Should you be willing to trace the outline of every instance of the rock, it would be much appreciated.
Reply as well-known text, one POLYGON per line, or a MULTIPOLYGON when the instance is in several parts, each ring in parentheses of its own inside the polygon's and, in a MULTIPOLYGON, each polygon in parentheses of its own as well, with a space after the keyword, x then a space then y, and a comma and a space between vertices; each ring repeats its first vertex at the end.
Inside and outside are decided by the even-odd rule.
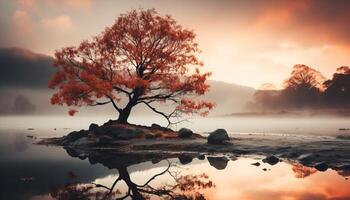
POLYGON ((158 129, 163 129, 163 127, 155 123, 154 122, 151 126, 151 128, 158 129))
POLYGON ((70 142, 70 146, 77 147, 86 146, 84 147, 88 146, 92 146, 97 144, 98 142, 99 144, 99 140, 97 138, 93 139, 87 137, 83 137, 81 138, 80 138, 71 143, 70 142))
POLYGON ((266 171, 267 171, 267 168, 264 168, 261 170, 266 171))
POLYGON ((89 131, 94 131, 98 128, 100 127, 96 124, 95 123, 91 123, 89 127, 89 131))
POLYGON ((279 158, 275 157, 277 156, 270 155, 272 156, 267 156, 266 158, 262 160, 264 163, 267 163, 271 165, 275 165, 276 164, 280 161, 279 158))
POLYGON ((213 132, 209 134, 208 139, 208 143, 211 144, 221 144, 225 142, 223 141, 229 141, 229 138, 227 133, 225 129, 218 129, 213 132))
POLYGON ((210 165, 219 170, 221 170, 225 169, 228 163, 229 159, 225 157, 207 157, 208 160, 210 165))
POLYGON ((306 165, 312 165, 312 163, 314 163, 316 159, 316 158, 315 154, 311 153, 306 153, 308 154, 303 154, 298 157, 297 159, 301 164, 306 165))
POLYGON ((178 132, 178 137, 181 138, 189 138, 193 135, 193 131, 187 128, 181 128, 178 132))
POLYGON ((323 171, 325 171, 329 168, 327 164, 324 162, 317 164, 313 167, 316 169, 319 171, 325 172, 323 171))
POLYGON ((145 139, 155 139, 156 137, 156 135, 149 133, 148 133, 145 135, 145 139))
POLYGON ((204 160, 205 159, 205 155, 204 154, 200 154, 196 157, 200 160, 204 160))
POLYGON ((261 165, 259 162, 258 162, 250 164, 258 167, 261 165))
POLYGON ((184 154, 185 155, 181 155, 177 158, 179 159, 180 163, 184 165, 192 162, 193 158, 192 156, 184 154))
POLYGON ((154 122, 151 126, 151 128, 164 131, 173 131, 169 128, 163 127, 155 123, 154 122))
POLYGON ((66 136, 64 137, 62 141, 62 145, 65 145, 73 142, 77 140, 86 136, 87 136, 88 132, 89 131, 81 130, 79 131, 74 131, 70 133, 66 136))
POLYGON ((237 156, 233 155, 229 156, 229 158, 233 161, 234 161, 238 160, 237 156))
POLYGON ((105 145, 110 144, 113 140, 113 138, 107 135, 102 135, 104 136, 100 137, 99 138, 98 144, 101 145, 105 145))
POLYGON ((343 164, 345 165, 341 165, 339 168, 342 170, 349 170, 350 172, 350 164, 343 164))
POLYGON ((143 130, 132 127, 117 127, 111 126, 111 127, 107 129, 105 134, 106 134, 117 140, 128 140, 138 138, 143 134, 143 130))

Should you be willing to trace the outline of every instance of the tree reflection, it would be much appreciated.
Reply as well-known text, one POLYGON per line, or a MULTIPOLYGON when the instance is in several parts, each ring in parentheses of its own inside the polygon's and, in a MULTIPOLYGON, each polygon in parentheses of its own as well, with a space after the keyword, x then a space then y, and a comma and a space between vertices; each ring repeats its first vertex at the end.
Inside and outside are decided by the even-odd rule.
POLYGON ((317 172, 317 169, 316 169, 312 167, 308 167, 303 165, 299 163, 291 163, 293 172, 294 172, 296 178, 305 178, 317 172))
POLYGON ((94 199, 98 200, 111 199, 121 200, 123 199, 144 200, 156 197, 163 199, 170 200, 204 200, 206 199, 200 191, 204 189, 216 187, 206 174, 190 175, 183 175, 177 170, 173 171, 169 170, 178 166, 168 161, 168 166, 162 171, 154 175, 147 181, 143 184, 138 184, 132 181, 129 173, 126 167, 118 167, 119 176, 113 183, 111 186, 93 183, 89 184, 72 184, 57 188, 51 191, 51 196, 59 200, 68 199, 94 199), (156 178, 168 174, 173 179, 172 184, 169 183, 155 187, 151 184, 156 178), (117 186, 118 182, 123 182, 127 185, 127 189, 125 193, 121 193, 117 186))

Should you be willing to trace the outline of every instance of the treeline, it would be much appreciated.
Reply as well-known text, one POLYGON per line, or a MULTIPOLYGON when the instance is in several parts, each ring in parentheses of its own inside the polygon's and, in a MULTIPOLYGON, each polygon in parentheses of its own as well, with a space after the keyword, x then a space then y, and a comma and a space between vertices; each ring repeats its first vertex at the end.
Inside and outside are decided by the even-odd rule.
POLYGON ((322 108, 329 109, 350 109, 350 68, 347 66, 343 66, 338 68, 331 79, 327 80, 320 72, 308 66, 299 64, 294 66, 290 77, 285 80, 283 85, 283 89, 279 90, 274 89, 271 84, 265 84, 254 94, 254 102, 248 106, 256 110, 287 110, 310 109, 318 109, 322 108))

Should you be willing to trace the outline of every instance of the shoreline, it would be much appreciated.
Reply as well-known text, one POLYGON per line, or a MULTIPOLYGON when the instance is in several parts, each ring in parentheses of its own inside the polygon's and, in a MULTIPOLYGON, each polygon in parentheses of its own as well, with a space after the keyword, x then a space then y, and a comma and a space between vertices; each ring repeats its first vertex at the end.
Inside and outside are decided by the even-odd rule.
POLYGON ((168 158, 185 156, 189 159, 203 155, 212 156, 226 155, 228 157, 233 157, 257 155, 264 157, 272 165, 282 161, 290 161, 297 162, 305 166, 313 167, 322 171, 330 169, 345 171, 350 173, 350 140, 328 137, 322 137, 298 136, 286 134, 281 135, 261 134, 237 134, 220 144, 209 144, 207 138, 202 135, 193 133, 189 138, 178 138, 178 132, 156 126, 150 127, 134 125, 129 125, 117 131, 125 131, 131 128, 137 133, 138 129, 134 130, 135 127, 152 132, 153 136, 148 136, 149 132, 144 132, 130 139, 126 138, 116 139, 106 138, 106 132, 97 136, 89 132, 87 137, 80 138, 79 142, 63 143, 67 136, 56 138, 47 138, 41 140, 35 144, 41 145, 60 146, 75 157, 99 160, 104 160, 106 156, 110 159, 121 160, 126 163, 138 162, 142 160, 164 159, 168 158), (110 139, 110 141, 103 141, 101 144, 101 138, 110 139))

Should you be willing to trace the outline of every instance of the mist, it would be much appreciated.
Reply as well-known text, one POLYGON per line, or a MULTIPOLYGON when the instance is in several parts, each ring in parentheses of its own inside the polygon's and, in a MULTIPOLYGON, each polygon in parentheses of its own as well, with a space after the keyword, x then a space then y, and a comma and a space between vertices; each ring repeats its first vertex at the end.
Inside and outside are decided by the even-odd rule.
MULTIPOLYGON (((51 56, 39 54, 26 49, 14 48, 4 48, 0 50, 0 94, 0 115, 63 115, 67 115, 68 107, 64 106, 54 106, 50 104, 50 99, 54 91, 48 88, 48 83, 55 71, 53 64, 53 59, 51 56)), ((241 112, 245 111, 245 105, 252 99, 255 89, 248 87, 235 84, 209 80, 210 91, 201 98, 215 103, 216 107, 210 114, 211 116, 222 115, 234 112, 241 112)), ((117 112, 114 110, 112 105, 106 105, 104 106, 89 107, 75 108, 79 111, 78 115, 86 115, 90 116, 103 115, 113 115, 116 119, 117 112)), ((134 115, 152 116, 154 112, 143 106, 137 106, 132 111, 134 115)), ((165 105, 158 105, 158 108, 164 111, 170 110, 169 106, 165 105)))

